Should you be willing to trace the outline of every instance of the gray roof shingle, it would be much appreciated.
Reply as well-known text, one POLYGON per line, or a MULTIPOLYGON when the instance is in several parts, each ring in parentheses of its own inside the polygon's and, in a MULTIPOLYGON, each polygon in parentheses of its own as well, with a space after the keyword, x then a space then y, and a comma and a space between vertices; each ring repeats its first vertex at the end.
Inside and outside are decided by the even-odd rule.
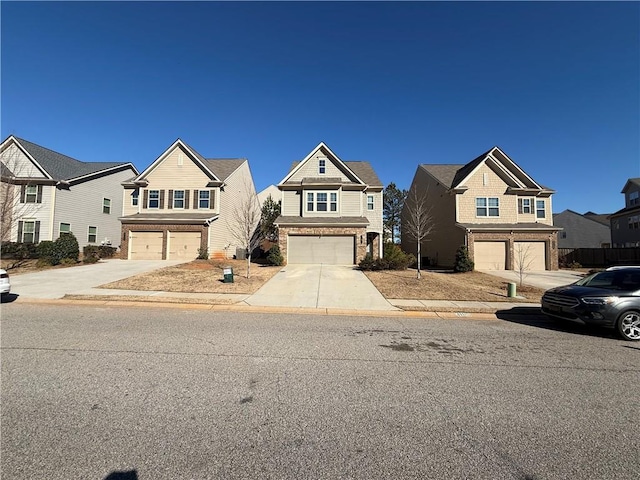
POLYGON ((87 175, 120 166, 127 165, 129 162, 84 162, 46 148, 20 138, 14 137, 20 144, 45 170, 54 180, 70 180, 87 175))
MULTIPOLYGON (((344 161, 343 163, 359 178, 368 186, 376 186, 383 187, 383 185, 370 163, 366 161, 344 161)), ((292 163, 289 173, 300 164, 300 161, 296 161, 292 163)))
POLYGON ((245 159, 206 159, 204 163, 221 181, 225 180, 247 160, 245 159))

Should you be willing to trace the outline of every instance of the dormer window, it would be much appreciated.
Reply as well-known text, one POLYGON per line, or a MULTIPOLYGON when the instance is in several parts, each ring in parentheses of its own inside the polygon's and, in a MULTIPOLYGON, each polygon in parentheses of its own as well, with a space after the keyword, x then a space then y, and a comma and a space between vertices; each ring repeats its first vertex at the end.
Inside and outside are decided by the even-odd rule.
POLYGON ((636 205, 640 203, 640 192, 636 191, 630 193, 629 198, 630 205, 636 205))
POLYGON ((326 159, 322 158, 320 159, 319 160, 319 164, 318 173, 322 175, 324 175, 326 172, 326 159))

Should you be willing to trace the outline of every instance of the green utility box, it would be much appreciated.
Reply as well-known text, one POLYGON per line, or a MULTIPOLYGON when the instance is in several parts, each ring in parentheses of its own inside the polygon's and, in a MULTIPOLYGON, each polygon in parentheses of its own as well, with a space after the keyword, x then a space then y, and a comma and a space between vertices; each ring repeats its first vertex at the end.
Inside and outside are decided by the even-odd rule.
POLYGON ((508 282, 508 287, 507 291, 508 293, 508 297, 516 297, 516 283, 510 282, 509 284, 508 282))
POLYGON ((223 282, 226 283, 234 283, 233 274, 233 269, 230 267, 225 267, 223 270, 223 278, 224 278, 223 282))

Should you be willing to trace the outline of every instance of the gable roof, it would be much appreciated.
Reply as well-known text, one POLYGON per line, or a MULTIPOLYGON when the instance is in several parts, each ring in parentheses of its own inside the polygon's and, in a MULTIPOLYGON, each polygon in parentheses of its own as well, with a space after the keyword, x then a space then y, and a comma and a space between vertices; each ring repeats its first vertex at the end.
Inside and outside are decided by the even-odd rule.
MULTIPOLYGON (((355 179, 355 183, 371 186, 383 186, 381 182, 370 163, 365 161, 344 161, 334 154, 328 146, 321 141, 302 161, 297 161, 293 162, 289 171, 280 184, 286 183, 301 166, 312 158, 318 150, 323 150, 326 155, 332 157, 338 165, 343 167, 347 174, 355 179)), ((336 183, 342 183, 337 179, 330 179, 322 177, 325 182, 321 181, 315 177, 312 179, 318 181, 315 183, 326 183, 326 180, 339 181, 336 183)))
POLYGON ((640 178, 629 178, 625 184, 625 185, 622 190, 621 193, 626 193, 627 190, 629 186, 633 185, 636 186, 640 186, 640 178))
POLYGON ((150 165, 131 182, 140 182, 154 169, 176 148, 180 146, 183 148, 201 170, 214 181, 222 182, 226 179, 238 168, 247 161, 245 158, 238 158, 232 159, 222 158, 218 159, 214 158, 207 159, 194 149, 179 138, 178 138, 150 165))
POLYGON ((564 211, 557 213, 552 214, 555 222, 557 220, 562 221, 562 218, 568 215, 571 215, 575 217, 579 217, 602 225, 608 227, 610 226, 610 222, 608 218, 608 214, 596 214, 592 212, 586 212, 585 214, 581 214, 570 209, 565 209, 564 211))
POLYGON ((69 182, 89 175, 101 173, 114 169, 131 168, 136 174, 138 173, 134 165, 129 162, 84 162, 59 153, 23 139, 11 135, 3 144, 4 145, 12 138, 18 147, 29 157, 42 172, 52 180, 69 182))
POLYGON ((493 163, 500 172, 509 177, 516 186, 512 187, 517 190, 540 190, 549 193, 553 193, 553 191, 537 183, 502 151, 497 145, 490 149, 466 164, 421 164, 420 167, 449 189, 466 188, 464 185, 471 175, 483 164, 489 161, 493 163))

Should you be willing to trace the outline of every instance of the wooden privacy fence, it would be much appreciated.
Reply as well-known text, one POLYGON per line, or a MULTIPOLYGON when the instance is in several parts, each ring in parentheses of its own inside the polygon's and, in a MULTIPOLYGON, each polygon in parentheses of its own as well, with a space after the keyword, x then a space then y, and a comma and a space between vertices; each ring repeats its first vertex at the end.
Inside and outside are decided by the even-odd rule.
POLYGON ((632 247, 628 248, 596 248, 558 249, 559 266, 568 266, 574 263, 578 263, 584 267, 605 267, 617 265, 640 265, 640 247, 632 247))

